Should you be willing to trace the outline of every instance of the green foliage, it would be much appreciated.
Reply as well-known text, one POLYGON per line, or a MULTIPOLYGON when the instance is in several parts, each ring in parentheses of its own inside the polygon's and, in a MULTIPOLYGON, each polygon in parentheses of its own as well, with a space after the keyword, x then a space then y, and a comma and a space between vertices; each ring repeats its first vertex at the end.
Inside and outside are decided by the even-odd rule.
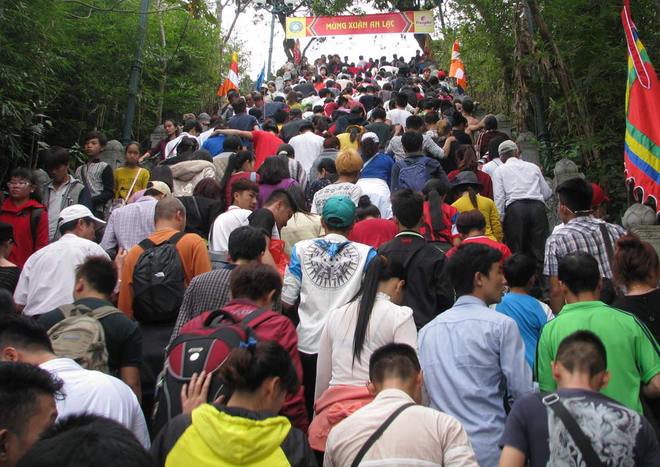
MULTIPOLYGON (((120 137, 128 94, 128 79, 134 60, 137 42, 140 0, 124 0, 120 2, 93 0, 78 2, 59 0, 13 0, 0 3, 0 122, 4 131, 0 133, 0 179, 9 165, 26 163, 35 153, 39 143, 69 147, 80 140, 85 132, 94 129, 104 131, 109 139, 120 137)), ((215 91, 224 77, 220 75, 223 59, 225 71, 232 52, 238 45, 225 45, 220 58, 221 39, 214 19, 203 0, 151 0, 147 34, 142 58, 140 87, 132 138, 142 141, 147 140, 159 117, 178 116, 185 112, 212 111, 216 102, 215 91), (161 36, 161 20, 165 38, 164 45, 161 36)))
MULTIPOLYGON (((557 160, 565 156, 579 164, 589 179, 604 184, 615 199, 615 205, 622 206, 625 199, 623 184, 623 142, 625 126, 624 103, 627 52, 620 15, 623 2, 612 0, 538 0, 540 11, 574 81, 576 92, 585 102, 594 127, 594 134, 591 138, 582 133, 577 122, 571 120, 567 113, 565 97, 557 81, 551 73, 531 75, 530 84, 541 90, 550 145, 549 157, 542 162, 546 169, 552 168, 557 160), (585 157, 594 147, 601 156, 590 167, 582 166, 585 157)), ((433 46, 441 66, 449 66, 449 55, 454 36, 461 42, 461 54, 469 80, 468 92, 490 113, 502 112, 514 118, 514 72, 517 67, 529 66, 538 70, 537 65, 550 62, 553 56, 552 51, 545 46, 538 33, 534 36, 536 51, 517 63, 514 59, 515 36, 515 21, 518 5, 526 3, 510 0, 450 0, 445 2, 450 10, 450 31, 442 40, 434 41, 433 46)), ((643 41, 657 70, 660 63, 660 9, 656 0, 639 0, 632 3, 632 14, 643 41)), ((532 131, 536 131, 533 115, 527 115, 525 120, 532 131)), ((532 96, 528 94, 526 98, 531 102, 532 96)))

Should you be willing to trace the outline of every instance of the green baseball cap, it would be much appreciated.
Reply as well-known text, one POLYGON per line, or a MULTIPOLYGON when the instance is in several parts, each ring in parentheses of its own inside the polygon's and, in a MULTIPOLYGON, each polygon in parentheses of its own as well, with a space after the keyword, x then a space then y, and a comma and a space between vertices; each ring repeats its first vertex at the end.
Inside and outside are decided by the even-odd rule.
POLYGON ((322 213, 322 218, 329 227, 340 228, 346 228, 351 226, 354 222, 356 207, 352 200, 348 196, 338 195, 330 198, 325 202, 322 213))

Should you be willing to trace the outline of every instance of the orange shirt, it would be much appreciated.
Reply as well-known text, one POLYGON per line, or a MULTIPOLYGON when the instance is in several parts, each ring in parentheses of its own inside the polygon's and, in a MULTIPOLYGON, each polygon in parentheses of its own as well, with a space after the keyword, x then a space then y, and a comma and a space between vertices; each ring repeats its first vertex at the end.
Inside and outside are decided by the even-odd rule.
MULTIPOLYGON (((211 271, 211 265, 205 241, 197 234, 190 233, 185 235, 177 242, 176 247, 184 269, 186 288, 194 276, 211 271)), ((137 244, 129 250, 122 269, 118 301, 118 308, 124 312, 130 319, 134 316, 132 307, 133 297, 132 280, 134 269, 140 256, 144 250, 137 244)), ((157 245, 166 241, 178 232, 173 229, 158 230, 148 237, 152 241, 157 245)))

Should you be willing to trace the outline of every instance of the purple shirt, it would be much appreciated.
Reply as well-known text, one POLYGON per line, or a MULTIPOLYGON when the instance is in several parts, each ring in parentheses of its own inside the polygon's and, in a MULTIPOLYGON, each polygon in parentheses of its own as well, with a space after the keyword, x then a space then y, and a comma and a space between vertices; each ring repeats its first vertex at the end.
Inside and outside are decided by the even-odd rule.
POLYGON ((277 189, 287 189, 292 186, 299 184, 295 179, 291 178, 287 178, 275 185, 269 184, 260 184, 259 187, 258 204, 258 208, 261 208, 270 195, 277 189))

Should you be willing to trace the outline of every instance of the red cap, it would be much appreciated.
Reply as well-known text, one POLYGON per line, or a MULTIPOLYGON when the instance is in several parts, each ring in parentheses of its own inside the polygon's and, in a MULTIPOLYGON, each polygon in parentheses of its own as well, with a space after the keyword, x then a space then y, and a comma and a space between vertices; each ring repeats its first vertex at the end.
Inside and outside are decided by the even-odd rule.
POLYGON ((440 70, 438 73, 438 78, 445 78, 446 76, 446 74, 444 70, 440 70))
POLYGON ((593 192, 591 205, 592 209, 597 207, 601 205, 602 203, 606 202, 610 202, 610 200, 603 190, 599 185, 595 183, 591 183, 592 191, 593 192))

